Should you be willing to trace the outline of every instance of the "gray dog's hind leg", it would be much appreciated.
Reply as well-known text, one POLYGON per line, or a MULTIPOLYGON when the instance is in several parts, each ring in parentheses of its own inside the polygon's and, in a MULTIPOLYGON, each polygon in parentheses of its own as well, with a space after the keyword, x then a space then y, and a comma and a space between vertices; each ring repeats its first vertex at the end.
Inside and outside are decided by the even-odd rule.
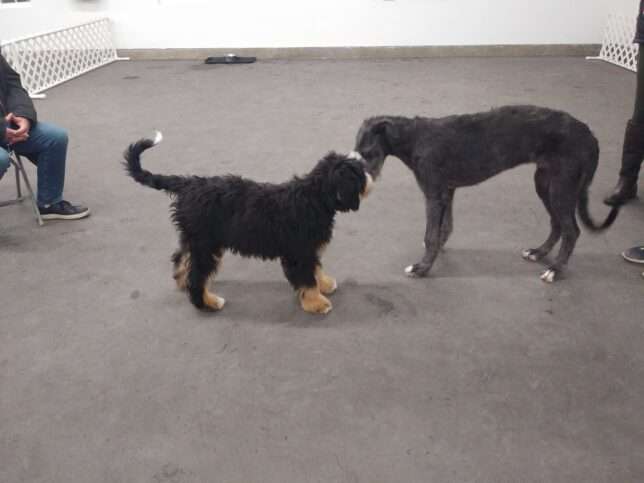
POLYGON ((541 275, 541 279, 545 282, 550 283, 556 280, 566 265, 575 247, 578 238, 580 234, 580 229, 575 218, 578 194, 576 189, 571 189, 571 186, 576 186, 575 181, 567 181, 566 178, 553 180, 550 186, 550 205, 553 212, 557 213, 561 228, 561 232, 562 240, 559 252, 553 264, 541 275))
POLYGON ((527 249, 522 252, 523 259, 536 262, 540 260, 548 254, 559 240, 561 236, 561 228, 559 220, 559 214, 552 210, 550 203, 550 179, 546 170, 542 168, 538 168, 534 176, 536 190, 539 197, 542 201, 550 217, 551 227, 551 231, 546 241, 540 247, 532 249, 527 249))
POLYGON ((580 229, 576 221, 574 211, 562 217, 561 221, 562 229, 562 241, 560 249, 554 264, 547 269, 540 277, 544 282, 550 283, 559 278, 560 274, 565 267, 573 251, 580 233, 580 229))

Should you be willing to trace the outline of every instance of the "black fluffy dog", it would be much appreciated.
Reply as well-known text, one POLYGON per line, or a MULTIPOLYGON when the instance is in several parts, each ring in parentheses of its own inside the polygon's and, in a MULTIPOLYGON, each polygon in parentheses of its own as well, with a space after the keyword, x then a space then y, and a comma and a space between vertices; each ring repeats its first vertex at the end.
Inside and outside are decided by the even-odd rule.
POLYGON ((425 276, 431 268, 440 249, 446 242, 452 230, 452 205, 455 189, 479 183, 503 171, 525 163, 536 163, 537 169, 534 177, 536 190, 551 218, 551 233, 539 248, 523 250, 523 257, 535 262, 547 255, 561 237, 562 243, 556 260, 540 277, 546 282, 553 282, 566 265, 580 234, 575 215, 576 210, 584 225, 592 231, 600 231, 609 227, 616 219, 619 208, 615 206, 601 226, 593 221, 588 210, 588 190, 598 165, 599 149, 597 140, 587 125, 564 112, 532 106, 506 106, 487 112, 433 119, 420 117, 411 118, 387 116, 374 117, 364 121, 357 136, 356 149, 365 160, 374 178, 378 176, 386 157, 393 154, 412 170, 426 199, 425 253, 423 259, 405 270, 409 276, 425 276))
POLYGON ((332 308, 331 302, 323 295, 333 293, 337 286, 336 281, 323 273, 320 260, 321 250, 331 241, 335 214, 339 211, 359 210, 361 198, 367 194, 371 186, 371 179, 361 162, 332 152, 322 159, 308 175, 280 184, 259 183, 236 176, 207 177, 158 175, 142 169, 140 162, 141 153, 162 140, 159 132, 155 140, 143 139, 130 145, 124 154, 126 170, 135 180, 144 185, 167 192, 173 196, 172 217, 179 231, 179 248, 172 256, 175 269, 174 277, 180 289, 187 288, 192 304, 201 309, 220 310, 226 300, 208 291, 206 285, 210 276, 215 273, 226 249, 244 256, 265 259, 280 259, 287 279, 297 291, 304 311, 327 314, 332 308))

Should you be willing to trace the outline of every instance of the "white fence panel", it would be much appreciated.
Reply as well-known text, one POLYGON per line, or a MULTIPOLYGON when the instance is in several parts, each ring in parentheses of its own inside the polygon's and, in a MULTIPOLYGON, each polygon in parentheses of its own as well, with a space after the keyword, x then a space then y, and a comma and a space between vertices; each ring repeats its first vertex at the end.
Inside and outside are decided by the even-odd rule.
POLYGON ((639 52, 639 45, 632 42, 635 36, 636 20, 635 15, 613 14, 610 15, 605 29, 604 36, 600 53, 598 57, 589 57, 589 59, 596 59, 605 61, 625 68, 634 72, 637 72, 637 61, 639 52))
POLYGON ((102 18, 96 20, 44 33, 0 43, 0 48, 4 57, 21 76, 22 84, 31 95, 35 96, 47 89, 117 60, 124 60, 118 57, 112 36, 110 19, 102 18))

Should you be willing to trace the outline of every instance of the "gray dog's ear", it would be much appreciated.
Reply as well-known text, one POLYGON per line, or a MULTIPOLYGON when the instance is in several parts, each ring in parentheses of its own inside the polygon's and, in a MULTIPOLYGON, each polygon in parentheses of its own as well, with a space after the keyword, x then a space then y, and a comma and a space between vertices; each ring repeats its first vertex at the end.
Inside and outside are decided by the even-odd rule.
POLYGON ((374 125, 372 129, 375 134, 383 135, 385 139, 389 145, 393 145, 397 144, 398 140, 398 131, 393 121, 389 118, 385 118, 380 120, 374 125))
POLYGON ((381 133, 385 133, 387 128, 391 126, 393 122, 389 119, 385 118, 385 119, 378 120, 374 125, 373 127, 373 131, 380 134, 381 133))

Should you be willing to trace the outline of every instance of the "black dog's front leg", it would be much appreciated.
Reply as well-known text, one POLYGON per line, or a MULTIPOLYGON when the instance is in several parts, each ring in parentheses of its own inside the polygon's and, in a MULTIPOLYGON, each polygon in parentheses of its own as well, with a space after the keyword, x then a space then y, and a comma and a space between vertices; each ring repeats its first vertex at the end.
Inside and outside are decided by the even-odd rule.
POLYGON ((326 314, 332 310, 332 304, 321 292, 316 275, 318 273, 319 261, 316 257, 304 257, 297 259, 282 257, 281 262, 286 277, 298 293, 298 297, 302 307, 306 311, 312 313, 326 314))
POLYGON ((447 212, 450 197, 448 193, 442 193, 438 196, 426 196, 426 214, 425 253, 423 259, 418 263, 409 266, 405 269, 405 273, 411 277, 425 277, 430 270, 439 252, 442 245, 441 234, 442 234, 441 227, 447 212))

